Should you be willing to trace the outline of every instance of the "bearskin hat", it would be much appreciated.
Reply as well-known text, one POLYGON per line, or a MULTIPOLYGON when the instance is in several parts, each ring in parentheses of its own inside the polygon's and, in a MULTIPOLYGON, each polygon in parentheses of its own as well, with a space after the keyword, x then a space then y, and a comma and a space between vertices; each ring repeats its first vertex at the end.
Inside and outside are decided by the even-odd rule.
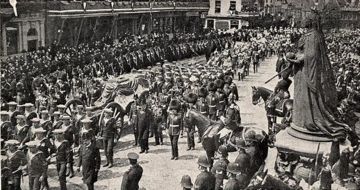
POLYGON ((214 82, 210 82, 208 86, 208 91, 216 91, 217 88, 214 82))
POLYGON ((221 90, 224 86, 224 81, 220 79, 216 79, 218 80, 215 80, 215 84, 217 88, 221 88, 221 90))
POLYGON ((202 87, 201 87, 198 92, 198 96, 201 97, 205 98, 207 96, 207 92, 206 88, 202 87))
POLYGON ((190 94, 186 94, 184 97, 184 100, 189 103, 195 104, 197 100, 197 95, 193 93, 188 93, 190 94))
POLYGON ((180 102, 179 104, 178 100, 174 99, 172 100, 171 101, 169 106, 169 110, 179 110, 180 108, 180 102))

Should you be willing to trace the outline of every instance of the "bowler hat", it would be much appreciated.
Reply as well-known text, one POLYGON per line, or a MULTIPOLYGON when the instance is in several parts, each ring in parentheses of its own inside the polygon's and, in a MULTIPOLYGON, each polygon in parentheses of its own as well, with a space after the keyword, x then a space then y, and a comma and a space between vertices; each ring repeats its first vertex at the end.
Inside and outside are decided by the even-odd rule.
POLYGON ((193 187, 193 185, 191 181, 191 177, 188 175, 184 175, 181 180, 181 186, 184 188, 189 188, 189 189, 193 187))

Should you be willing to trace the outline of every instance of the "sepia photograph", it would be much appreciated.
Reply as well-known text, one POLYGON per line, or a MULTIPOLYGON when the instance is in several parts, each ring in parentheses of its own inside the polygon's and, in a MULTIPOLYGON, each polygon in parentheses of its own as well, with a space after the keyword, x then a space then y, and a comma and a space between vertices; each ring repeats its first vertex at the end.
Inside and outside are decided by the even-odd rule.
POLYGON ((360 0, 0 0, 0 64, 1 190, 360 190, 360 0))

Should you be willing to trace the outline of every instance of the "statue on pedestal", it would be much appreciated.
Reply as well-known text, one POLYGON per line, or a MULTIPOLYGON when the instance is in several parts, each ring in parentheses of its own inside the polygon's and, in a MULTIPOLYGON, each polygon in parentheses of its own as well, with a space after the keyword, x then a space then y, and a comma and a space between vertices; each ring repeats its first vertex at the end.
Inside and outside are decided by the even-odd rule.
POLYGON ((293 64, 294 72, 294 98, 293 121, 289 134, 295 137, 312 141, 330 141, 335 138, 342 139, 346 138, 346 133, 351 130, 348 125, 337 121, 336 115, 337 109, 337 99, 334 74, 327 53, 324 36, 321 29, 320 16, 316 11, 312 10, 311 14, 306 19, 305 26, 308 30, 298 42, 299 50, 296 59, 284 58, 292 64, 293 64))

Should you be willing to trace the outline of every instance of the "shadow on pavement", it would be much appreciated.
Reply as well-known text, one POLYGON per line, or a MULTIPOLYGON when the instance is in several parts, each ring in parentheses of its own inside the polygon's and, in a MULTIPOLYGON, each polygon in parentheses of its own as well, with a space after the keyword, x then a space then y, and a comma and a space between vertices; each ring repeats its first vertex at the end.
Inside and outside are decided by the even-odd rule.
POLYGON ((114 172, 110 170, 101 170, 103 171, 99 171, 98 176, 98 181, 102 180, 115 178, 123 176, 123 173, 118 172, 114 172))
POLYGON ((160 149, 150 150, 149 153, 157 154, 170 152, 170 148, 166 149, 160 149))
POLYGON ((198 158, 198 156, 194 155, 183 155, 179 157, 179 160, 190 160, 198 158))

